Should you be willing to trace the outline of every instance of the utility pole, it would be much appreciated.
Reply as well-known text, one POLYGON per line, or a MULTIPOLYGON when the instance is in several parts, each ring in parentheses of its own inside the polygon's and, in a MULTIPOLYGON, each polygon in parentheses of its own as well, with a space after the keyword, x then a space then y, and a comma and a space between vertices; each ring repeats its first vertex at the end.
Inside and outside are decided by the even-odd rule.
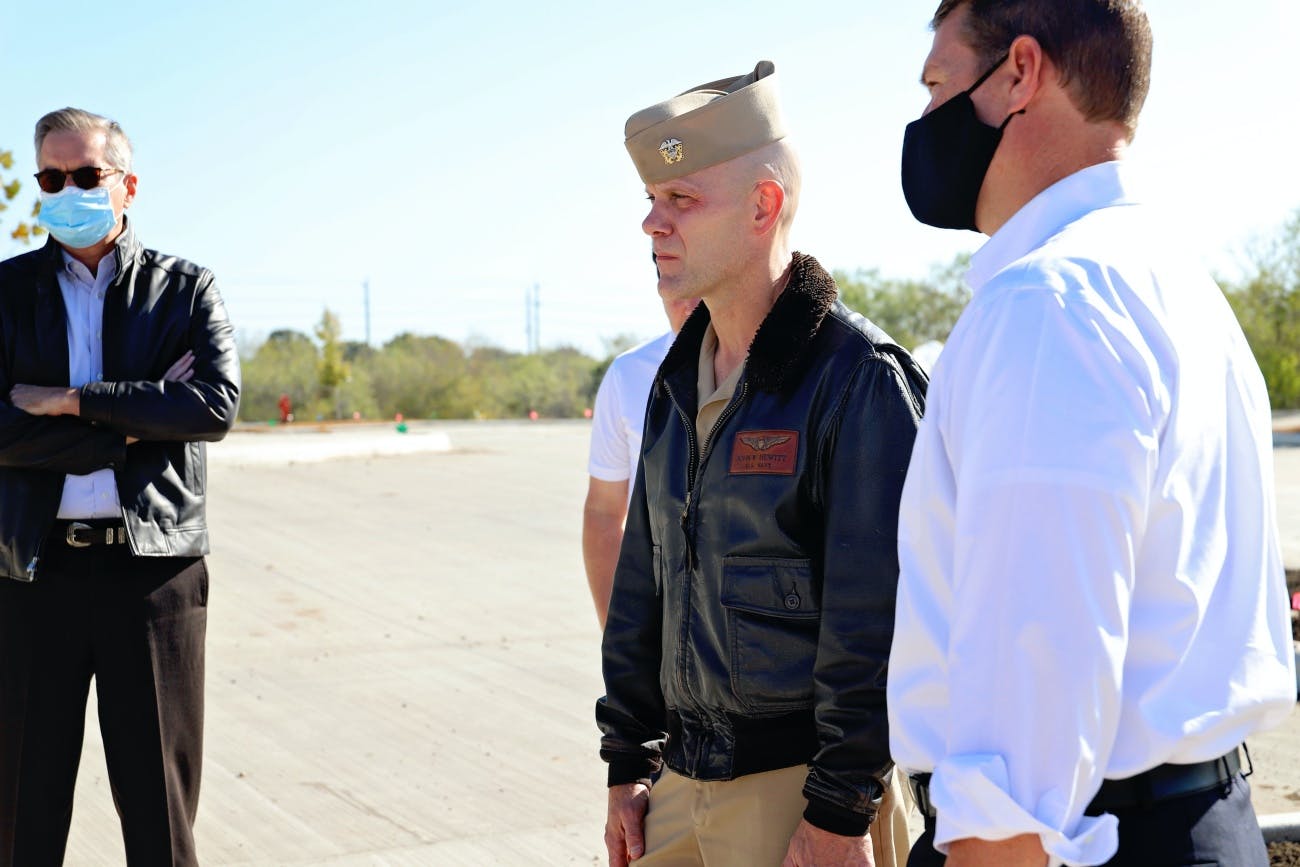
POLYGON ((526 345, 528 354, 536 354, 540 349, 540 289, 539 284, 535 283, 525 292, 525 328, 527 341, 526 345))
POLYGON ((532 328, 534 345, 533 350, 534 353, 540 352, 540 288, 539 284, 535 282, 533 288, 533 324, 532 328))
POLYGON ((371 346, 371 318, 370 295, 370 283, 368 278, 363 282, 364 300, 365 338, 365 342, 367 346, 371 346))
POLYGON ((533 348, 533 329, 531 295, 532 291, 531 287, 525 291, 525 310, 526 353, 532 354, 533 348))

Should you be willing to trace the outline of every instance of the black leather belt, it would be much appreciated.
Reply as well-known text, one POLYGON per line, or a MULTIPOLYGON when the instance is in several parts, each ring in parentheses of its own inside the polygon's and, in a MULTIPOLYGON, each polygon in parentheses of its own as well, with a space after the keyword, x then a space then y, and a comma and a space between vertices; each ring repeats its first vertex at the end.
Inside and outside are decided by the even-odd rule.
POLYGON ((1226 784, 1242 769, 1237 749, 1236 748, 1216 759, 1194 764, 1164 764, 1130 778, 1119 780, 1106 780, 1084 813, 1091 815, 1135 808, 1146 808, 1155 803, 1210 790, 1226 784))
POLYGON ((56 521, 48 537, 55 542, 76 548, 84 548, 97 545, 127 545, 126 531, 122 521, 106 520, 56 521))
MULTIPOLYGON (((1118 780, 1104 780, 1096 795, 1085 810, 1085 814, 1092 815, 1139 807, 1146 808, 1156 803, 1209 790, 1227 783, 1242 769, 1237 747, 1217 759, 1193 764, 1165 764, 1129 778, 1118 780)), ((933 818, 937 815, 930 797, 929 786, 931 774, 910 775, 909 781, 917 806, 924 817, 933 818)))
POLYGON ((915 803, 919 812, 926 818, 935 818, 937 813, 930 799, 929 784, 932 775, 928 773, 908 775, 908 784, 911 789, 915 803))

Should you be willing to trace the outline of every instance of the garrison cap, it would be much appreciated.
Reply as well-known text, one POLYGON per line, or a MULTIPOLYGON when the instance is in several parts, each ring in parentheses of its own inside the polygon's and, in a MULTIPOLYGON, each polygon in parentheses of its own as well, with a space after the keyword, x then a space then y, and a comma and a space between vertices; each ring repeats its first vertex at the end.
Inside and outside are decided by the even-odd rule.
POLYGON ((777 95, 774 63, 761 60, 751 73, 703 84, 632 115, 625 124, 625 144, 643 181, 648 184, 667 181, 746 154, 785 137, 786 133, 777 95))

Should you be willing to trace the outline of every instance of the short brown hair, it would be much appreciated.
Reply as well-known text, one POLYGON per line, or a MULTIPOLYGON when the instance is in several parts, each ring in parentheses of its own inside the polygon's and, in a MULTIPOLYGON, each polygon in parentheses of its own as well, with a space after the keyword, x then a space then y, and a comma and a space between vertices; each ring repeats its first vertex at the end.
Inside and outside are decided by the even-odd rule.
POLYGON ((1090 122, 1117 121, 1123 123, 1131 139, 1149 89, 1152 46, 1150 25, 1140 0, 942 0, 930 25, 935 28, 960 7, 968 8, 964 38, 986 64, 992 65, 1021 34, 1033 37, 1059 70, 1060 81, 1075 105, 1090 122))

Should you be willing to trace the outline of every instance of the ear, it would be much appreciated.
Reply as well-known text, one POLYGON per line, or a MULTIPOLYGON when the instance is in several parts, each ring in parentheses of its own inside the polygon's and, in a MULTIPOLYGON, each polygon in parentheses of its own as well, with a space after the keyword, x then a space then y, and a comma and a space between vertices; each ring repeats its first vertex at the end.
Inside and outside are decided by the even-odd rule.
POLYGON ((769 233, 777 224, 784 208, 785 192, 783 186, 776 180, 768 179, 759 182, 755 185, 752 197, 754 205, 752 227, 756 234, 762 235, 769 233))
POLYGON ((1046 82, 1044 76, 1054 74, 1040 45, 1034 37, 1022 35, 1014 40, 1009 50, 1007 65, 1013 76, 1008 93, 1009 102, 1006 108, 1005 116, 1024 111, 1032 101, 1046 82))
POLYGON ((124 209, 130 207, 136 194, 138 178, 134 173, 128 173, 124 178, 124 186, 126 190, 126 194, 123 205, 124 209))

